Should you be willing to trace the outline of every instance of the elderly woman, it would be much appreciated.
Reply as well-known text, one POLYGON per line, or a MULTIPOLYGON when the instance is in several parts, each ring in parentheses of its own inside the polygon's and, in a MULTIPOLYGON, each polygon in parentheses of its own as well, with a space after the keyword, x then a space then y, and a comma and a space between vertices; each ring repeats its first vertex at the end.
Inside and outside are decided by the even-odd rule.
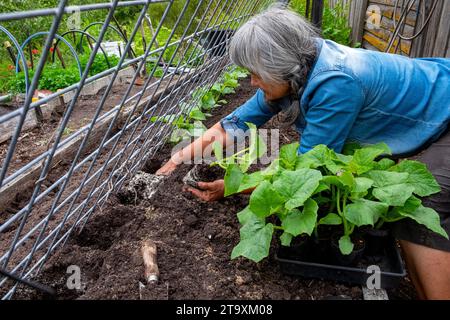
MULTIPOLYGON (((274 7, 259 15, 254 17, 237 31, 231 41, 229 51, 231 61, 251 71, 251 84, 259 88, 256 94, 243 105, 206 131, 204 135, 173 156, 156 174, 170 174, 178 164, 189 160, 216 140, 231 144, 234 129, 247 129, 245 121, 261 126, 281 110, 290 116, 290 121, 301 134, 299 153, 304 153, 319 144, 324 144, 338 152, 342 150, 344 143, 354 141, 364 144, 385 142, 399 158, 418 154, 417 159, 425 163, 435 176, 442 189, 441 193, 424 200, 424 204, 435 209, 440 215, 443 228, 450 234, 450 136, 449 131, 450 109, 450 59, 412 59, 402 56, 346 47, 332 41, 320 39, 313 28, 300 16, 288 10, 274 7), (289 103, 294 99, 298 99, 298 104, 289 103)), ((411 277, 420 298, 433 299, 450 299, 450 241, 429 231, 415 222, 399 222, 395 235, 400 241, 411 277)), ((199 183, 199 189, 189 189, 193 194, 207 201, 217 200, 223 197, 224 190, 223 179, 210 183, 199 183)))

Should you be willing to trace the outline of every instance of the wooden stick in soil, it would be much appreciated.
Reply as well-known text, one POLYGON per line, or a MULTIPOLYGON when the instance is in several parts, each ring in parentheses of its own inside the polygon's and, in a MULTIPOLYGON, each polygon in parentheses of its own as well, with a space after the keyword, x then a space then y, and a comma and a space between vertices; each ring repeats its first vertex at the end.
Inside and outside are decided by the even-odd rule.
POLYGON ((145 278, 148 284, 157 282, 159 278, 159 271, 157 263, 157 250, 156 245, 153 241, 149 240, 144 240, 141 249, 142 254, 144 262, 145 270, 145 278))

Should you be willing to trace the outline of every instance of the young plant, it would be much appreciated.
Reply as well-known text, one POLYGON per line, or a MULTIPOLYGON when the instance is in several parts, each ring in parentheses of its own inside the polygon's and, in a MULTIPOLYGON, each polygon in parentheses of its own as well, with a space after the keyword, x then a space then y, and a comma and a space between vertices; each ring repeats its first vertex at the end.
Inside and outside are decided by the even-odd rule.
POLYGON ((224 179, 225 187, 225 196, 240 192, 255 186, 262 181, 263 177, 259 171, 251 174, 245 174, 251 165, 266 152, 266 145, 260 136, 258 135, 256 126, 251 123, 246 123, 249 128, 247 132, 249 135, 249 146, 228 157, 223 158, 223 145, 216 141, 213 144, 213 150, 217 161, 212 163, 211 165, 218 165, 225 170, 225 175, 224 179))
POLYGON ((206 129, 202 122, 212 115, 208 113, 211 109, 228 102, 219 98, 224 94, 234 92, 234 88, 239 86, 237 79, 248 76, 242 68, 237 67, 233 67, 224 74, 222 79, 213 85, 211 89, 204 87, 200 87, 194 90, 191 95, 194 105, 183 102, 180 103, 181 114, 172 114, 152 117, 150 121, 154 122, 159 121, 173 125, 175 129, 171 135, 169 142, 176 144, 185 139, 189 139, 192 137, 199 137, 206 129))
POLYGON ((210 115, 201 111, 199 107, 194 107, 189 112, 189 105, 183 102, 179 104, 182 110, 182 114, 173 114, 162 116, 157 116, 151 117, 150 121, 155 122, 159 121, 170 124, 176 128, 171 135, 169 142, 176 144, 185 139, 193 137, 199 137, 206 131, 206 127, 203 125, 202 121, 206 119, 206 117, 210 115))
MULTIPOLYGON (((281 147, 279 157, 266 169, 260 172, 262 178, 250 198, 249 206, 237 215, 242 226, 240 243, 233 249, 232 258, 243 256, 257 262, 268 256, 274 229, 282 231, 280 238, 282 245, 290 245, 292 238, 302 235, 310 236, 322 224, 342 227, 339 245, 341 253, 345 255, 350 254, 354 247, 351 237, 356 228, 364 226, 380 227, 383 223, 397 221, 401 219, 410 218, 448 239, 448 235, 440 225, 439 215, 431 208, 424 207, 417 196, 423 197, 439 192, 440 187, 425 165, 417 161, 405 160, 397 164, 388 159, 375 160, 381 155, 390 154, 390 149, 384 143, 358 148, 351 148, 350 154, 338 154, 324 145, 317 146, 307 153, 297 156, 298 143, 281 147), (281 224, 266 223, 266 219, 274 215, 281 224)), ((240 181, 245 180, 245 172, 240 181)))

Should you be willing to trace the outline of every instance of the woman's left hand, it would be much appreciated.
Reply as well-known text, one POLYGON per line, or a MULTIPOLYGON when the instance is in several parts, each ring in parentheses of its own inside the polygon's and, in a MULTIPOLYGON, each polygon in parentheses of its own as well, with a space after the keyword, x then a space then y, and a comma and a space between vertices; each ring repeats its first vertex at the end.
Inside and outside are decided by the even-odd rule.
POLYGON ((219 180, 216 180, 212 182, 198 182, 198 188, 186 187, 185 190, 190 192, 199 198, 206 201, 210 202, 219 200, 224 197, 224 180, 223 179, 219 180))

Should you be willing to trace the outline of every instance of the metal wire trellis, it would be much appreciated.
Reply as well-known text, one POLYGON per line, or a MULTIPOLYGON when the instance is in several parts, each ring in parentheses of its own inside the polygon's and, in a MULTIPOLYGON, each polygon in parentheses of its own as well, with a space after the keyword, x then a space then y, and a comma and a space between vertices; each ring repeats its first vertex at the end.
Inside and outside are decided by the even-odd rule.
MULTIPOLYGON (((220 78, 221 74, 230 64, 224 48, 235 29, 253 15, 269 5, 273 1, 267 0, 202 0, 194 1, 186 0, 173 25, 166 26, 167 15, 174 10, 174 0, 114 1, 75 7, 67 5, 67 0, 61 0, 57 8, 0 14, 0 22, 15 20, 27 21, 36 17, 49 16, 54 18, 50 30, 41 30, 46 37, 41 56, 27 89, 24 102, 15 110, 0 116, 0 131, 7 122, 15 121, 15 129, 10 139, 0 172, 0 197, 13 197, 20 192, 26 199, 10 216, 6 213, 7 201, 1 201, 0 248, 0 294, 5 300, 13 297, 19 281, 38 287, 28 280, 36 275, 54 251, 66 242, 74 231, 80 232, 91 216, 105 204, 110 195, 118 190, 126 180, 134 175, 164 144, 174 129, 172 122, 148 121, 153 117, 174 114, 174 118, 192 110, 197 104, 199 97, 192 94, 197 87, 210 88, 220 78), (36 101, 32 101, 51 49, 55 48, 65 35, 78 33, 93 42, 88 61, 82 71, 79 82, 36 101), (65 94, 70 94, 70 98, 54 132, 48 141, 47 148, 19 167, 11 169, 21 140, 25 135, 24 127, 31 111, 62 99, 65 94), (65 133, 86 87, 105 77, 109 77, 105 90, 95 98, 96 104, 88 123, 69 135, 65 133), (89 75, 97 53, 105 55, 102 44, 109 28, 120 34, 125 43, 124 51, 116 65, 93 76, 89 75), (107 10, 99 35, 94 37, 87 32, 92 23, 79 30, 68 30, 60 36, 61 22, 65 15, 92 10, 107 10), (147 19, 153 5, 158 3, 166 6, 150 39, 144 39, 144 53, 137 56, 135 39, 144 22, 153 27, 147 19), (121 7, 140 7, 140 12, 136 16, 132 30, 128 37, 124 37, 119 28, 111 26, 116 10, 121 7), (117 105, 108 107, 109 96, 120 80, 121 71, 131 68, 132 72, 117 105), (172 30, 164 44, 157 44, 157 38, 164 25, 172 30), (140 87, 134 86, 144 73, 148 73, 140 87), (164 66, 161 78, 154 75, 160 66, 164 66), (186 15, 188 7, 195 9, 190 17, 186 15), (178 30, 182 21, 187 22, 182 30, 178 30), (149 72, 145 72, 149 61, 152 67, 149 72), (162 57, 170 51, 168 60, 162 57), (194 65, 191 61, 204 61, 194 65), (64 157, 66 164, 59 165, 64 157), (173 41, 176 31, 178 39, 173 41)), ((26 68, 23 51, 16 41, 20 53, 18 58, 26 68)))

